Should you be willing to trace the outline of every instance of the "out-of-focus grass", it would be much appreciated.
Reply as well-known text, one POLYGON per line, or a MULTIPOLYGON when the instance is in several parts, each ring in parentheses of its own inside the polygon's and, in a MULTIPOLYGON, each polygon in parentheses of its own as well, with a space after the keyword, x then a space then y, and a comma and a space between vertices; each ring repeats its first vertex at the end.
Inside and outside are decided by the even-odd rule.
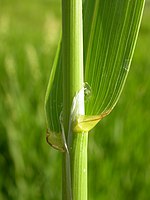
POLYGON ((8 1, 4 1, 0 0, 0 199, 16 199, 20 200, 35 199, 58 199, 61 195, 61 155, 51 149, 46 143, 45 136, 44 99, 45 92, 49 74, 50 67, 52 64, 52 57, 54 56, 60 29, 60 1, 35 0, 29 1, 30 0, 20 1, 16 0, 8 1))
MULTIPOLYGON (((10 0, 0 0, 0 199, 5 200, 12 199, 17 200, 56 200, 61 198, 61 154, 52 149, 46 144, 45 137, 44 98, 49 72, 51 66, 60 32, 61 23, 60 18, 61 13, 60 8, 60 0, 10 0)), ((150 97, 150 81, 149 77, 150 73, 150 58, 149 54, 150 40, 150 5, 148 0, 145 11, 141 31, 128 80, 120 100, 113 113, 101 122, 96 128, 96 132, 90 134, 89 147, 89 199, 97 200, 101 199, 106 200, 124 200, 129 199, 134 200, 146 200, 150 199, 150 137, 149 132, 150 126, 149 121, 150 115, 149 111, 150 107, 149 101, 150 97)))

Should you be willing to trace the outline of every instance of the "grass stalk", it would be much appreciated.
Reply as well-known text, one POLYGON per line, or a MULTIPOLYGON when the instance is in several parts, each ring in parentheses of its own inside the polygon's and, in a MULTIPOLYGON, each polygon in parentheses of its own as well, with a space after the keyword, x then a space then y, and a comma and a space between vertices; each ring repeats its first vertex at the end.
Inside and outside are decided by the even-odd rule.
MULTIPOLYGON (((71 187, 72 199, 77 200, 87 200, 87 151, 88 133, 73 133, 69 126, 71 108, 73 100, 76 94, 80 91, 84 84, 83 75, 83 39, 82 16, 82 0, 62 0, 62 52, 63 74, 63 120, 65 133, 67 138, 71 138, 71 143, 68 144, 69 153, 70 159, 70 163, 68 163, 68 157, 67 153, 63 155, 63 175, 62 180, 63 187, 62 191, 63 195, 62 195, 64 200, 70 200, 69 188, 71 187), (71 170, 71 184, 68 180, 69 173, 67 172, 68 168, 68 164, 70 164, 71 170)), ((79 99, 80 103, 78 107, 78 113, 84 115, 84 93, 81 93, 79 99)))

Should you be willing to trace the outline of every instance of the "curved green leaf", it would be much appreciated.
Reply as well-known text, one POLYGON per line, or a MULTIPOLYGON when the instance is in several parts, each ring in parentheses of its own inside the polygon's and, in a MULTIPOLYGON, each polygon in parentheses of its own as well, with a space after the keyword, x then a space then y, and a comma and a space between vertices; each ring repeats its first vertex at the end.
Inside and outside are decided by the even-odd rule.
MULTIPOLYGON (((83 17, 84 39, 84 80, 91 86, 91 94, 87 101, 85 101, 85 111, 87 116, 79 116, 75 124, 74 129, 83 129, 89 130, 105 116, 111 112, 118 100, 122 90, 129 71, 132 58, 139 30, 145 0, 105 0, 86 0, 84 3, 83 17)), ((48 132, 57 133, 61 132, 59 117, 62 110, 63 93, 62 88, 62 76, 61 53, 61 49, 59 45, 53 67, 50 76, 49 83, 46 95, 45 107, 46 109, 48 132)), ((62 148, 62 142, 63 140, 61 134, 58 134, 58 141, 61 141, 59 146, 59 142, 54 146, 58 146, 57 149, 62 148)), ((51 135, 49 133, 49 143, 55 143, 51 139, 51 135)))
POLYGON ((49 81, 46 93, 45 100, 45 106, 46 120, 47 130, 47 134, 46 138, 48 143, 53 147, 63 152, 65 149, 64 141, 61 132, 60 115, 62 111, 62 101, 63 97, 62 88, 62 73, 61 54, 61 42, 59 42, 59 43, 54 61, 54 63, 52 69, 50 73, 49 81))
POLYGON ((104 1, 98 0, 93 1, 86 1, 84 12, 84 23, 86 26, 90 20, 90 30, 87 31, 88 27, 84 26, 84 44, 86 44, 84 59, 85 59, 85 81, 90 85, 92 89, 92 93, 91 98, 86 104, 86 115, 95 115, 111 111, 115 105, 120 95, 128 73, 130 66, 137 37, 138 33, 143 9, 144 1, 142 0, 121 0, 123 1, 117 0, 113 1, 109 0, 104 1))

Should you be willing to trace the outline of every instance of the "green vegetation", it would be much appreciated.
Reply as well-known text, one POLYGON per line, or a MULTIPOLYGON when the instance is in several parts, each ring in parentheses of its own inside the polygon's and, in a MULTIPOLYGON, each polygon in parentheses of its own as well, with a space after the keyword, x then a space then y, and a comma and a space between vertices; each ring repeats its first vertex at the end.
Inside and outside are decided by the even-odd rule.
MULTIPOLYGON (((35 199, 39 200, 48 199, 52 199, 56 200, 61 198, 61 154, 46 146, 45 137, 45 124, 43 106, 45 90, 48 80, 47 68, 51 66, 54 56, 57 43, 59 38, 60 23, 60 1, 53 0, 23 1, 4 1, 0 0, 0 102, 0 199, 16 199, 20 200, 35 199)), ((118 105, 112 114, 98 124, 95 133, 89 134, 89 147, 88 151, 89 159, 89 199, 99 199, 110 200, 117 199, 146 200, 150 198, 150 194, 149 190, 150 184, 150 158, 149 145, 150 147, 149 124, 149 100, 150 96, 149 91, 150 87, 149 72, 150 59, 148 49, 150 45, 150 27, 149 23, 150 13, 150 5, 148 1, 147 2, 142 25, 130 73, 124 90, 118 105)))

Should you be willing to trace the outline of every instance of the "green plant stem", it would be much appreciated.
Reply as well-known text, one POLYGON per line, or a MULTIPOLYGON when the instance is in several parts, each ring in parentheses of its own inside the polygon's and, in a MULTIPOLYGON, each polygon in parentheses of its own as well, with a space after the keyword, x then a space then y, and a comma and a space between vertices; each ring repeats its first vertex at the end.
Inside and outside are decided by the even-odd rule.
MULTIPOLYGON (((63 154, 63 170, 62 185, 63 183, 62 195, 64 200, 70 200, 70 188, 72 189, 71 191, 73 200, 87 200, 87 151, 88 133, 73 133, 69 126, 71 108, 74 96, 83 88, 84 79, 83 81, 83 41, 82 18, 82 0, 62 0, 62 53, 63 75, 63 119, 64 127, 66 138, 71 138, 71 144, 69 141, 68 145, 70 160, 69 164, 68 153, 63 154), (67 170, 69 169, 68 164, 71 168, 71 184, 68 180, 69 173, 67 170)), ((78 113, 84 116, 84 93, 81 93, 79 100, 80 104, 78 107, 78 113)))
POLYGON ((76 200, 87 200, 87 153, 88 137, 88 133, 80 133, 78 134, 74 134, 73 144, 72 161, 72 181, 73 179, 72 185, 73 199, 76 200))

